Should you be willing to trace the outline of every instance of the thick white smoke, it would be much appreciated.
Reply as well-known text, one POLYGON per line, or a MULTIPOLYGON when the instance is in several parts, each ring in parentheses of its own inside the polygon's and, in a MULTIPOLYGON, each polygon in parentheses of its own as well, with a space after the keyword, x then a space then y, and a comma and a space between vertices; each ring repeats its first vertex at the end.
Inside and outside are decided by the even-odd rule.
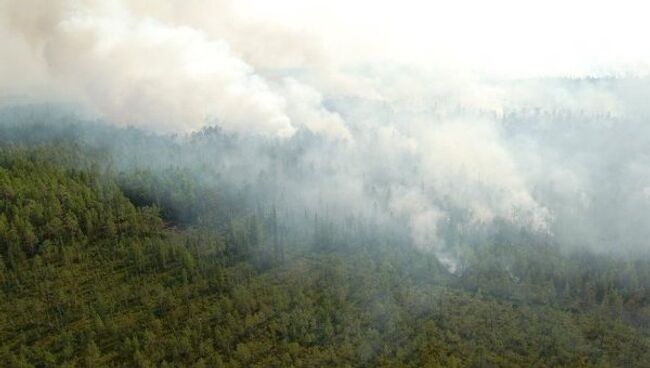
MULTIPOLYGON (((216 121, 226 129, 243 132, 289 136, 301 125, 333 138, 348 139, 349 135, 339 117, 322 106, 319 92, 293 79, 270 81, 256 72, 255 68, 234 54, 227 40, 209 37, 205 32, 188 26, 168 24, 154 18, 136 14, 128 2, 66 1, 53 1, 41 8, 37 2, 12 2, 4 7, 9 35, 3 37, 15 41, 22 37, 29 47, 27 60, 36 60, 34 70, 44 76, 48 93, 79 101, 109 120, 119 123, 166 131, 191 131, 204 126, 207 120, 216 121)), ((3 80, 12 77, 4 74, 3 80)))

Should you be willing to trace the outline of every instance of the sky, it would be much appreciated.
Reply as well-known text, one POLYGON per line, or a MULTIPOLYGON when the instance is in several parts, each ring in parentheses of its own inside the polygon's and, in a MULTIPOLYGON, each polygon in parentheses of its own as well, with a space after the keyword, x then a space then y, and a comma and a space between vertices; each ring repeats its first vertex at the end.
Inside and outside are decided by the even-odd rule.
MULTIPOLYGON (((4 46, 0 68, 0 96, 26 96, 33 99, 71 101, 118 123, 172 131, 192 131, 215 119, 235 130, 257 130, 286 137, 296 132, 298 119, 313 130, 326 131, 331 126, 338 137, 347 136, 342 122, 319 106, 322 100, 332 96, 350 96, 395 102, 407 100, 415 104, 446 96, 454 104, 501 112, 509 102, 532 104, 499 83, 512 80, 561 77, 578 78, 592 76, 646 76, 650 70, 650 49, 645 38, 650 32, 650 23, 644 20, 648 4, 630 1, 420 1, 410 0, 396 1, 190 0, 118 0, 109 2, 94 0, 0 0, 0 41, 4 46)), ((610 98, 601 96, 595 100, 614 111, 610 98)), ((590 105, 584 98, 576 105, 590 105)))
POLYGON ((650 34, 650 26, 647 21, 648 3, 640 1, 506 1, 418 1, 414 0, 394 1, 335 1, 320 2, 243 0, 237 4, 237 10, 256 19, 284 24, 297 30, 313 33, 322 38, 328 52, 342 63, 351 61, 385 60, 428 67, 437 65, 469 69, 499 76, 522 77, 553 76, 583 76, 625 72, 646 73, 650 56, 646 35, 650 34))

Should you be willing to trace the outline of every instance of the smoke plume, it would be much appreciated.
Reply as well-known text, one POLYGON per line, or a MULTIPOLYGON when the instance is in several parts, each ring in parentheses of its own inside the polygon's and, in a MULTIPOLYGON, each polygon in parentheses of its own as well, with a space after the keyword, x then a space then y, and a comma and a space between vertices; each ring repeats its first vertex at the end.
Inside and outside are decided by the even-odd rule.
MULTIPOLYGON (((304 207, 326 206, 332 213, 382 213, 385 221, 404 221, 416 246, 433 251, 448 261, 451 245, 443 234, 451 228, 483 228, 500 221, 557 239, 560 243, 610 250, 614 247, 639 250, 647 239, 650 204, 650 132, 644 122, 650 112, 643 98, 650 90, 645 74, 650 57, 632 47, 618 50, 618 60, 595 48, 591 35, 571 32, 571 17, 561 16, 556 28, 545 34, 525 23, 533 18, 514 3, 449 5, 420 5, 410 0, 398 9, 385 2, 345 5, 338 1, 310 6, 283 0, 274 5, 256 1, 139 1, 5 0, 0 3, 0 42, 3 46, 0 68, 0 95, 5 101, 51 101, 72 103, 85 112, 118 125, 133 126, 158 133, 189 133, 214 124, 243 137, 241 147, 216 165, 244 183, 274 171, 274 197, 290 196, 304 207), (296 167, 278 172, 259 140, 296 148, 296 167), (506 19, 498 12, 507 5, 521 18, 506 19), (489 15, 502 22, 493 27, 489 15)), ((594 18, 587 26, 608 45, 618 45, 624 35, 631 46, 642 40, 633 25, 618 28, 617 34, 604 35, 595 30, 608 14, 596 4, 594 18)), ((539 11, 550 16, 559 5, 554 3, 539 11)))

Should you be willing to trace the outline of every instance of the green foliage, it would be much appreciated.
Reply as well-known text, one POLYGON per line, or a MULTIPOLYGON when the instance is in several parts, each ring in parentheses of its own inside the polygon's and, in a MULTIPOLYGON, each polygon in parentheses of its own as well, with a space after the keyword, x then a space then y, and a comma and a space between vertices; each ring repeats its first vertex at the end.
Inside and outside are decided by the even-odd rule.
POLYGON ((133 172, 116 175, 91 163, 80 165, 79 151, 43 146, 33 150, 6 148, 0 156, 0 366, 15 367, 102 367, 317 367, 512 367, 647 366, 650 361, 650 308, 649 304, 650 264, 645 258, 631 261, 581 252, 567 256, 551 246, 508 241, 509 236, 495 237, 494 242, 466 250, 457 274, 449 274, 432 255, 399 244, 399 239, 357 219, 340 226, 331 219, 305 214, 307 226, 290 225, 275 208, 233 211, 204 199, 220 197, 187 179, 188 173, 174 169, 157 172, 133 172))

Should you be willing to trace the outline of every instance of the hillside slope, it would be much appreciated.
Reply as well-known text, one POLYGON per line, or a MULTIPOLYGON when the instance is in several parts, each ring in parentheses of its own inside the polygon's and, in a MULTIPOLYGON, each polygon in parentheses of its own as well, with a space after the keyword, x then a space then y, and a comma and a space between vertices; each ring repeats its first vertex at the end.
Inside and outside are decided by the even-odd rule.
POLYGON ((60 159, 65 156, 78 163, 86 154, 76 149, 43 145, 31 148, 4 148, 0 155, 0 365, 9 367, 188 366, 260 367, 367 366, 399 367, 650 366, 650 312, 647 301, 648 261, 626 262, 593 255, 564 256, 551 248, 500 243, 475 249, 462 274, 451 275, 432 256, 370 236, 360 238, 316 222, 312 235, 279 237, 276 209, 220 213, 222 226, 195 226, 197 219, 176 226, 174 220, 184 218, 159 190, 184 203, 183 212, 199 203, 176 179, 143 179, 143 173, 117 175, 89 162, 74 169, 60 159), (509 254, 511 268, 507 273, 498 254, 509 254), (131 194, 140 207, 135 207, 121 189, 131 194), (171 206, 159 211, 158 204, 171 206), (633 287, 626 278, 635 278, 633 287))

